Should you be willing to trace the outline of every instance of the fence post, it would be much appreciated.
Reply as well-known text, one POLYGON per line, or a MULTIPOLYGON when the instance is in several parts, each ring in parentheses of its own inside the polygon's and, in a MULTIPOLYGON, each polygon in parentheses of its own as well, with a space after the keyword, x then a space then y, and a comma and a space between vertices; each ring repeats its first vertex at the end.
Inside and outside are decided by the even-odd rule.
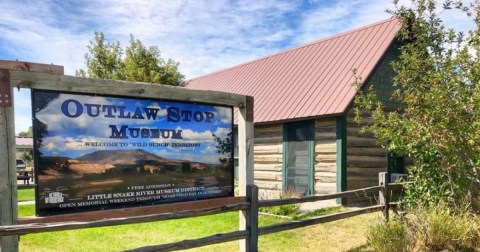
POLYGON ((246 194, 247 199, 250 204, 250 207, 248 211, 246 227, 249 232, 249 236, 246 240, 247 245, 246 252, 254 252, 258 251, 258 187, 255 185, 249 184, 251 185, 247 185, 247 196, 246 194))
POLYGON ((384 206, 384 208, 383 213, 386 220, 388 221, 389 217, 389 207, 390 199, 388 191, 388 184, 389 178, 388 180, 389 173, 387 172, 380 172, 379 175, 379 186, 383 186, 379 193, 379 198, 380 204, 384 206))
MULTIPOLYGON (((254 184, 254 163, 253 159, 254 153, 254 127, 253 108, 254 102, 253 97, 246 96, 245 104, 241 104, 239 107, 238 120, 238 132, 239 154, 239 186, 239 196, 246 196, 247 192, 247 185, 254 184)), ((239 216, 239 230, 247 230, 248 211, 240 211, 239 216)), ((247 251, 248 244, 246 238, 239 241, 239 251, 247 251)))
MULTIPOLYGON (((12 89, 10 81, 10 75, 9 70, 0 70, 0 225, 13 225, 18 223, 17 211, 16 176, 17 172, 15 158, 16 145, 15 145, 13 97, 12 89)), ((18 251, 18 236, 4 236, 0 238, 0 251, 10 252, 11 251, 18 251)))

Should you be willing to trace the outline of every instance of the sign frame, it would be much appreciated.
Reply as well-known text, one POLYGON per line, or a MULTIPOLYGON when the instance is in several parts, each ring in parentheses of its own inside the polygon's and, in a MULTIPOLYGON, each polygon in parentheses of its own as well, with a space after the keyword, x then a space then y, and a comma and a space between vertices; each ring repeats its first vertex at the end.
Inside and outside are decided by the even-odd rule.
MULTIPOLYGON (((231 191, 227 194, 217 196, 213 195, 196 198, 194 197, 175 198, 168 200, 158 200, 142 201, 130 204, 117 204, 98 206, 85 207, 83 208, 75 207, 68 209, 61 210, 57 209, 46 210, 41 208, 40 197, 41 197, 39 189, 40 185, 39 181, 40 165, 40 153, 38 143, 37 141, 39 133, 37 128, 35 127, 38 120, 35 116, 36 114, 36 106, 34 96, 39 93, 49 93, 60 96, 61 94, 81 97, 94 98, 100 98, 126 100, 141 102, 151 102, 180 104, 192 106, 210 106, 213 108, 225 108, 230 110, 231 120, 229 125, 231 132, 230 138, 233 144, 234 140, 233 128, 234 130, 233 111, 233 106, 229 105, 223 105, 205 102, 187 101, 182 101, 171 99, 160 99, 141 97, 136 97, 117 95, 97 94, 93 93, 60 91, 33 89, 31 97, 32 99, 32 117, 34 121, 33 127, 34 137, 34 149, 35 181, 37 181, 37 185, 35 188, 35 201, 36 217, 54 215, 71 214, 94 211, 101 211, 118 209, 134 207, 138 207, 191 201, 209 199, 232 197, 234 196, 234 154, 235 148, 232 146, 229 157, 230 174, 229 183, 227 186, 231 186, 231 191)), ((117 139, 121 141, 123 139, 117 139)), ((138 191, 132 191, 135 193, 138 191)))
MULTIPOLYGON (((225 198, 234 200, 245 198, 247 191, 247 185, 254 182, 253 156, 254 132, 253 126, 254 100, 251 96, 214 91, 187 89, 186 88, 144 83, 96 79, 89 79, 63 75, 63 66, 16 61, 10 61, 0 60, 0 69, 7 70, 10 75, 9 85, 11 89, 21 88, 113 95, 118 95, 132 97, 142 97, 160 99, 172 99, 182 101, 204 102, 221 105, 230 105, 236 108, 235 117, 238 128, 238 134, 239 152, 238 156, 239 166, 238 182, 239 197, 225 198)), ((10 107, 0 108, 0 148, 6 151, 0 153, 0 163, 5 165, 0 171, 0 194, 9 200, 0 206, 0 225, 5 226, 21 223, 55 223, 65 221, 94 221, 112 218, 124 218, 128 216, 141 216, 143 208, 136 208, 140 211, 107 210, 92 214, 92 212, 60 216, 37 218, 18 218, 17 199, 16 193, 17 183, 16 179, 15 146, 14 104, 10 107)), ((18 236, 0 237, 0 250, 18 251, 18 236)), ((239 230, 247 230, 248 210, 239 210, 239 230)), ((203 200, 197 202, 204 206, 213 206, 218 205, 218 200, 203 200)), ((178 206, 178 204, 158 205, 158 207, 147 207, 152 211, 165 208, 163 206, 171 207, 178 206)), ((196 209, 196 204, 183 204, 182 209, 196 209)), ((245 240, 240 240, 240 249, 244 251, 247 245, 245 240)))

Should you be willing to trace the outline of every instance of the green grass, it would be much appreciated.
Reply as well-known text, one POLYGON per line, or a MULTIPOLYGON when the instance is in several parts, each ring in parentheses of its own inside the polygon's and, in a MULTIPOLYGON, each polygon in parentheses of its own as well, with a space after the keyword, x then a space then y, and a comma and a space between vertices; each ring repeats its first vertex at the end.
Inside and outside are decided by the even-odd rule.
POLYGON ((21 217, 35 216, 35 205, 33 204, 29 204, 27 205, 18 205, 18 216, 21 217))
MULTIPOLYGON (((232 212, 221 214, 185 219, 137 224, 44 233, 25 235, 20 238, 20 251, 116 251, 136 248, 144 246, 161 244, 203 237, 219 233, 224 233, 238 230, 238 212, 232 212)), ((344 251, 361 247, 366 243, 365 235, 370 224, 375 219, 379 217, 378 213, 372 213, 338 221, 266 235, 259 237, 259 251, 344 251)), ((238 240, 226 243, 211 245, 190 250, 188 251, 238 251, 238 240)), ((288 220, 267 216, 259 216, 259 222, 260 226, 270 225, 288 220)), ((34 216, 34 205, 19 205, 19 216, 34 216)))
MULTIPOLYGON (((21 251, 114 251, 130 249, 142 246, 152 245, 180 241, 186 239, 193 239, 218 233, 232 232, 238 229, 238 212, 227 213, 186 219, 119 226, 85 229, 26 235, 21 237, 20 244, 21 251)), ((278 233, 266 238, 261 236, 260 240, 261 244, 260 248, 264 251, 273 246, 293 249, 295 245, 291 241, 299 238, 295 232, 291 231, 288 232, 278 233)), ((238 241, 235 241, 196 249, 195 251, 234 251, 238 249, 238 241)), ((261 225, 269 225, 283 220, 271 217, 261 217, 260 220, 261 225)))
POLYGON ((35 199, 35 191, 34 186, 24 186, 17 188, 17 199, 19 202, 22 201, 31 201, 35 199))

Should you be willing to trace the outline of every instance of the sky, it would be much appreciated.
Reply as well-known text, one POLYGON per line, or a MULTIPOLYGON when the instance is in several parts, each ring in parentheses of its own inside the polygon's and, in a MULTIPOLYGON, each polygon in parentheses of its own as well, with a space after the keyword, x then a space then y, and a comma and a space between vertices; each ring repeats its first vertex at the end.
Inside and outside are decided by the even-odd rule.
MULTIPOLYGON (((219 70, 359 27, 389 18, 385 10, 393 8, 392 2, 388 0, 308 0, 304 1, 260 0, 244 0, 240 1, 222 0, 130 0, 126 1, 100 0, 71 1, 59 0, 30 1, 18 0, 1 0, 0 7, 3 11, 0 17, 0 60, 14 60, 61 65, 65 67, 65 74, 74 75, 76 70, 84 68, 84 58, 89 40, 93 39, 95 30, 103 32, 109 41, 119 41, 124 48, 128 42, 130 34, 141 40, 146 46, 157 45, 164 58, 172 58, 180 63, 180 71, 186 75, 187 79, 219 70)), ((30 91, 23 89, 15 93, 15 118, 16 132, 26 131, 31 124, 31 116, 30 91)), ((445 18, 455 27, 465 27, 466 21, 459 15, 448 14, 445 18)))
POLYGON ((229 107, 142 99, 120 98, 87 95, 61 94, 49 91, 36 91, 34 97, 34 107, 38 121, 46 125, 39 150, 44 156, 57 156, 75 158, 101 150, 141 149, 165 158, 179 159, 214 164, 220 164, 219 158, 228 158, 232 153, 218 154, 216 136, 224 141, 231 136, 233 121, 233 110, 229 107))

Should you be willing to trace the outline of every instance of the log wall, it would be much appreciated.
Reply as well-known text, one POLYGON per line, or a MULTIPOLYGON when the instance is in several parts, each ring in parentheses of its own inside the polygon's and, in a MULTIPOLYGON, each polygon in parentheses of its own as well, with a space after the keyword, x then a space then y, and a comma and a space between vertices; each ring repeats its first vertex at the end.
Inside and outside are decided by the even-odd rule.
POLYGON ((282 188, 282 173, 283 151, 283 124, 279 123, 265 126, 255 126, 254 135, 254 173, 255 183, 259 188, 259 196, 261 199, 274 198, 281 194, 282 188))
MULTIPOLYGON (((387 171, 387 151, 377 145, 374 136, 369 133, 360 133, 361 126, 354 122, 354 113, 352 108, 347 114, 347 190, 350 190, 378 185, 378 173, 387 171)), ((370 122, 369 115, 365 114, 362 117, 362 124, 366 124, 370 122)), ((366 200, 363 198, 351 198, 348 204, 366 200)))
POLYGON ((336 184, 337 180, 336 165, 336 122, 335 118, 315 119, 315 142, 314 149, 315 147, 314 170, 314 194, 317 195, 331 194, 336 192, 336 184))
MULTIPOLYGON (((255 183, 260 189, 259 195, 261 199, 267 199, 274 198, 280 195, 282 191, 283 167, 283 123, 255 127, 254 163, 255 173, 255 183)), ((314 195, 322 195, 336 192, 336 123, 335 118, 328 118, 324 119, 315 119, 314 166, 314 195)))

